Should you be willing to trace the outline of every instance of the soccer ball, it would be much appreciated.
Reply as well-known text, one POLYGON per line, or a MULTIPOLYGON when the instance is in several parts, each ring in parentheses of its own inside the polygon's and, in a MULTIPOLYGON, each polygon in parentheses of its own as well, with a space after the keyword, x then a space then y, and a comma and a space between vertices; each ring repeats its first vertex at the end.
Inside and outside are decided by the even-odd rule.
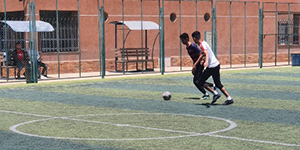
POLYGON ((163 96, 163 99, 166 100, 170 100, 171 98, 171 93, 169 91, 165 91, 162 96, 163 96))

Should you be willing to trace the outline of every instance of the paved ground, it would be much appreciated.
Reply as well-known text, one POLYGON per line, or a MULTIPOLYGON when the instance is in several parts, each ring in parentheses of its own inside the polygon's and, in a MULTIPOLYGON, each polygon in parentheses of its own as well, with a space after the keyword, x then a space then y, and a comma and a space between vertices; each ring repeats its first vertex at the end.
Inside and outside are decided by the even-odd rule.
MULTIPOLYGON (((52 74, 48 75, 48 79, 41 79, 37 82, 52 82, 66 80, 75 80, 96 79, 100 79, 102 78, 100 74, 100 72, 85 72, 80 75, 79 77, 79 73, 72 73, 60 74, 60 76, 57 75, 59 74, 52 74)), ((136 76, 155 75, 160 75, 161 73, 159 68, 155 68, 154 71, 137 72, 133 71, 125 72, 119 72, 107 71, 106 74, 105 78, 112 78, 124 76, 132 77, 136 76)), ((191 67, 166 67, 165 71, 165 75, 166 74, 190 73, 191 67)), ((227 70, 240 69, 248 69, 259 68, 258 64, 248 64, 245 68, 244 64, 240 64, 242 65, 231 65, 233 66, 227 65, 222 65, 221 67, 223 71, 227 70)), ((0 86, 5 85, 18 84, 22 84, 26 83, 26 79, 17 79, 11 78, 7 81, 8 80, 4 77, 0 79, 0 86)), ((277 66, 273 63, 264 63, 263 65, 264 67, 280 67, 285 66, 283 67, 291 66, 286 63, 288 62, 283 62, 285 63, 277 63, 277 66)))

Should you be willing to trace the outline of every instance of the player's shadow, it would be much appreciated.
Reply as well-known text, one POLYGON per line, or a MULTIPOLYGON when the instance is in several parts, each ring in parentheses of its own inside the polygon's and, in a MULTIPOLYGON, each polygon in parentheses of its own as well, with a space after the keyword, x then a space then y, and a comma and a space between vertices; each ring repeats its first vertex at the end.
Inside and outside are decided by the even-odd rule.
POLYGON ((200 100, 202 98, 194 97, 188 97, 183 99, 196 100, 200 100))
MULTIPOLYGON (((211 104, 211 102, 208 102, 204 103, 198 103, 194 105, 202 105, 206 107, 206 108, 210 108, 212 106, 221 106, 224 104, 220 104, 216 103, 218 104, 214 103, 216 104, 211 104)), ((198 97, 188 97, 183 99, 193 100, 197 100, 198 101, 202 99, 198 97)))
POLYGON ((208 102, 206 103, 199 103, 194 105, 202 105, 206 107, 206 108, 210 108, 212 106, 222 106, 224 104, 217 104, 219 103, 215 104, 217 103, 213 104, 209 103, 208 102))

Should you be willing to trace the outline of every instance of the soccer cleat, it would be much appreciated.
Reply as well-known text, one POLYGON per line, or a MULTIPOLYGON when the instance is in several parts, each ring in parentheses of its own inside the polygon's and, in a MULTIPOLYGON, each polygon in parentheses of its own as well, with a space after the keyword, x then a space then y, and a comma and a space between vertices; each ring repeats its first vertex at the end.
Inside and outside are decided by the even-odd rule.
POLYGON ((224 103, 224 105, 229 105, 234 103, 233 99, 229 100, 226 100, 224 103))
POLYGON ((219 94, 217 94, 213 96, 213 101, 210 103, 213 104, 222 96, 219 94))
POLYGON ((205 93, 202 97, 202 100, 206 100, 210 98, 210 96, 209 95, 205 95, 205 93))

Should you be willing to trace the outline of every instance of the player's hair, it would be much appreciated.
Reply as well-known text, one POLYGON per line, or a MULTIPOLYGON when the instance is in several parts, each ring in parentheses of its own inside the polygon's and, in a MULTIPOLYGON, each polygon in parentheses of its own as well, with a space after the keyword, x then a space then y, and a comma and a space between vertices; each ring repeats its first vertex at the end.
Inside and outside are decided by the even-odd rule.
POLYGON ((192 33, 192 37, 198 40, 202 39, 201 38, 201 33, 199 31, 195 31, 192 33))
POLYGON ((189 39, 189 35, 187 33, 183 33, 180 35, 180 39, 190 40, 189 39))

